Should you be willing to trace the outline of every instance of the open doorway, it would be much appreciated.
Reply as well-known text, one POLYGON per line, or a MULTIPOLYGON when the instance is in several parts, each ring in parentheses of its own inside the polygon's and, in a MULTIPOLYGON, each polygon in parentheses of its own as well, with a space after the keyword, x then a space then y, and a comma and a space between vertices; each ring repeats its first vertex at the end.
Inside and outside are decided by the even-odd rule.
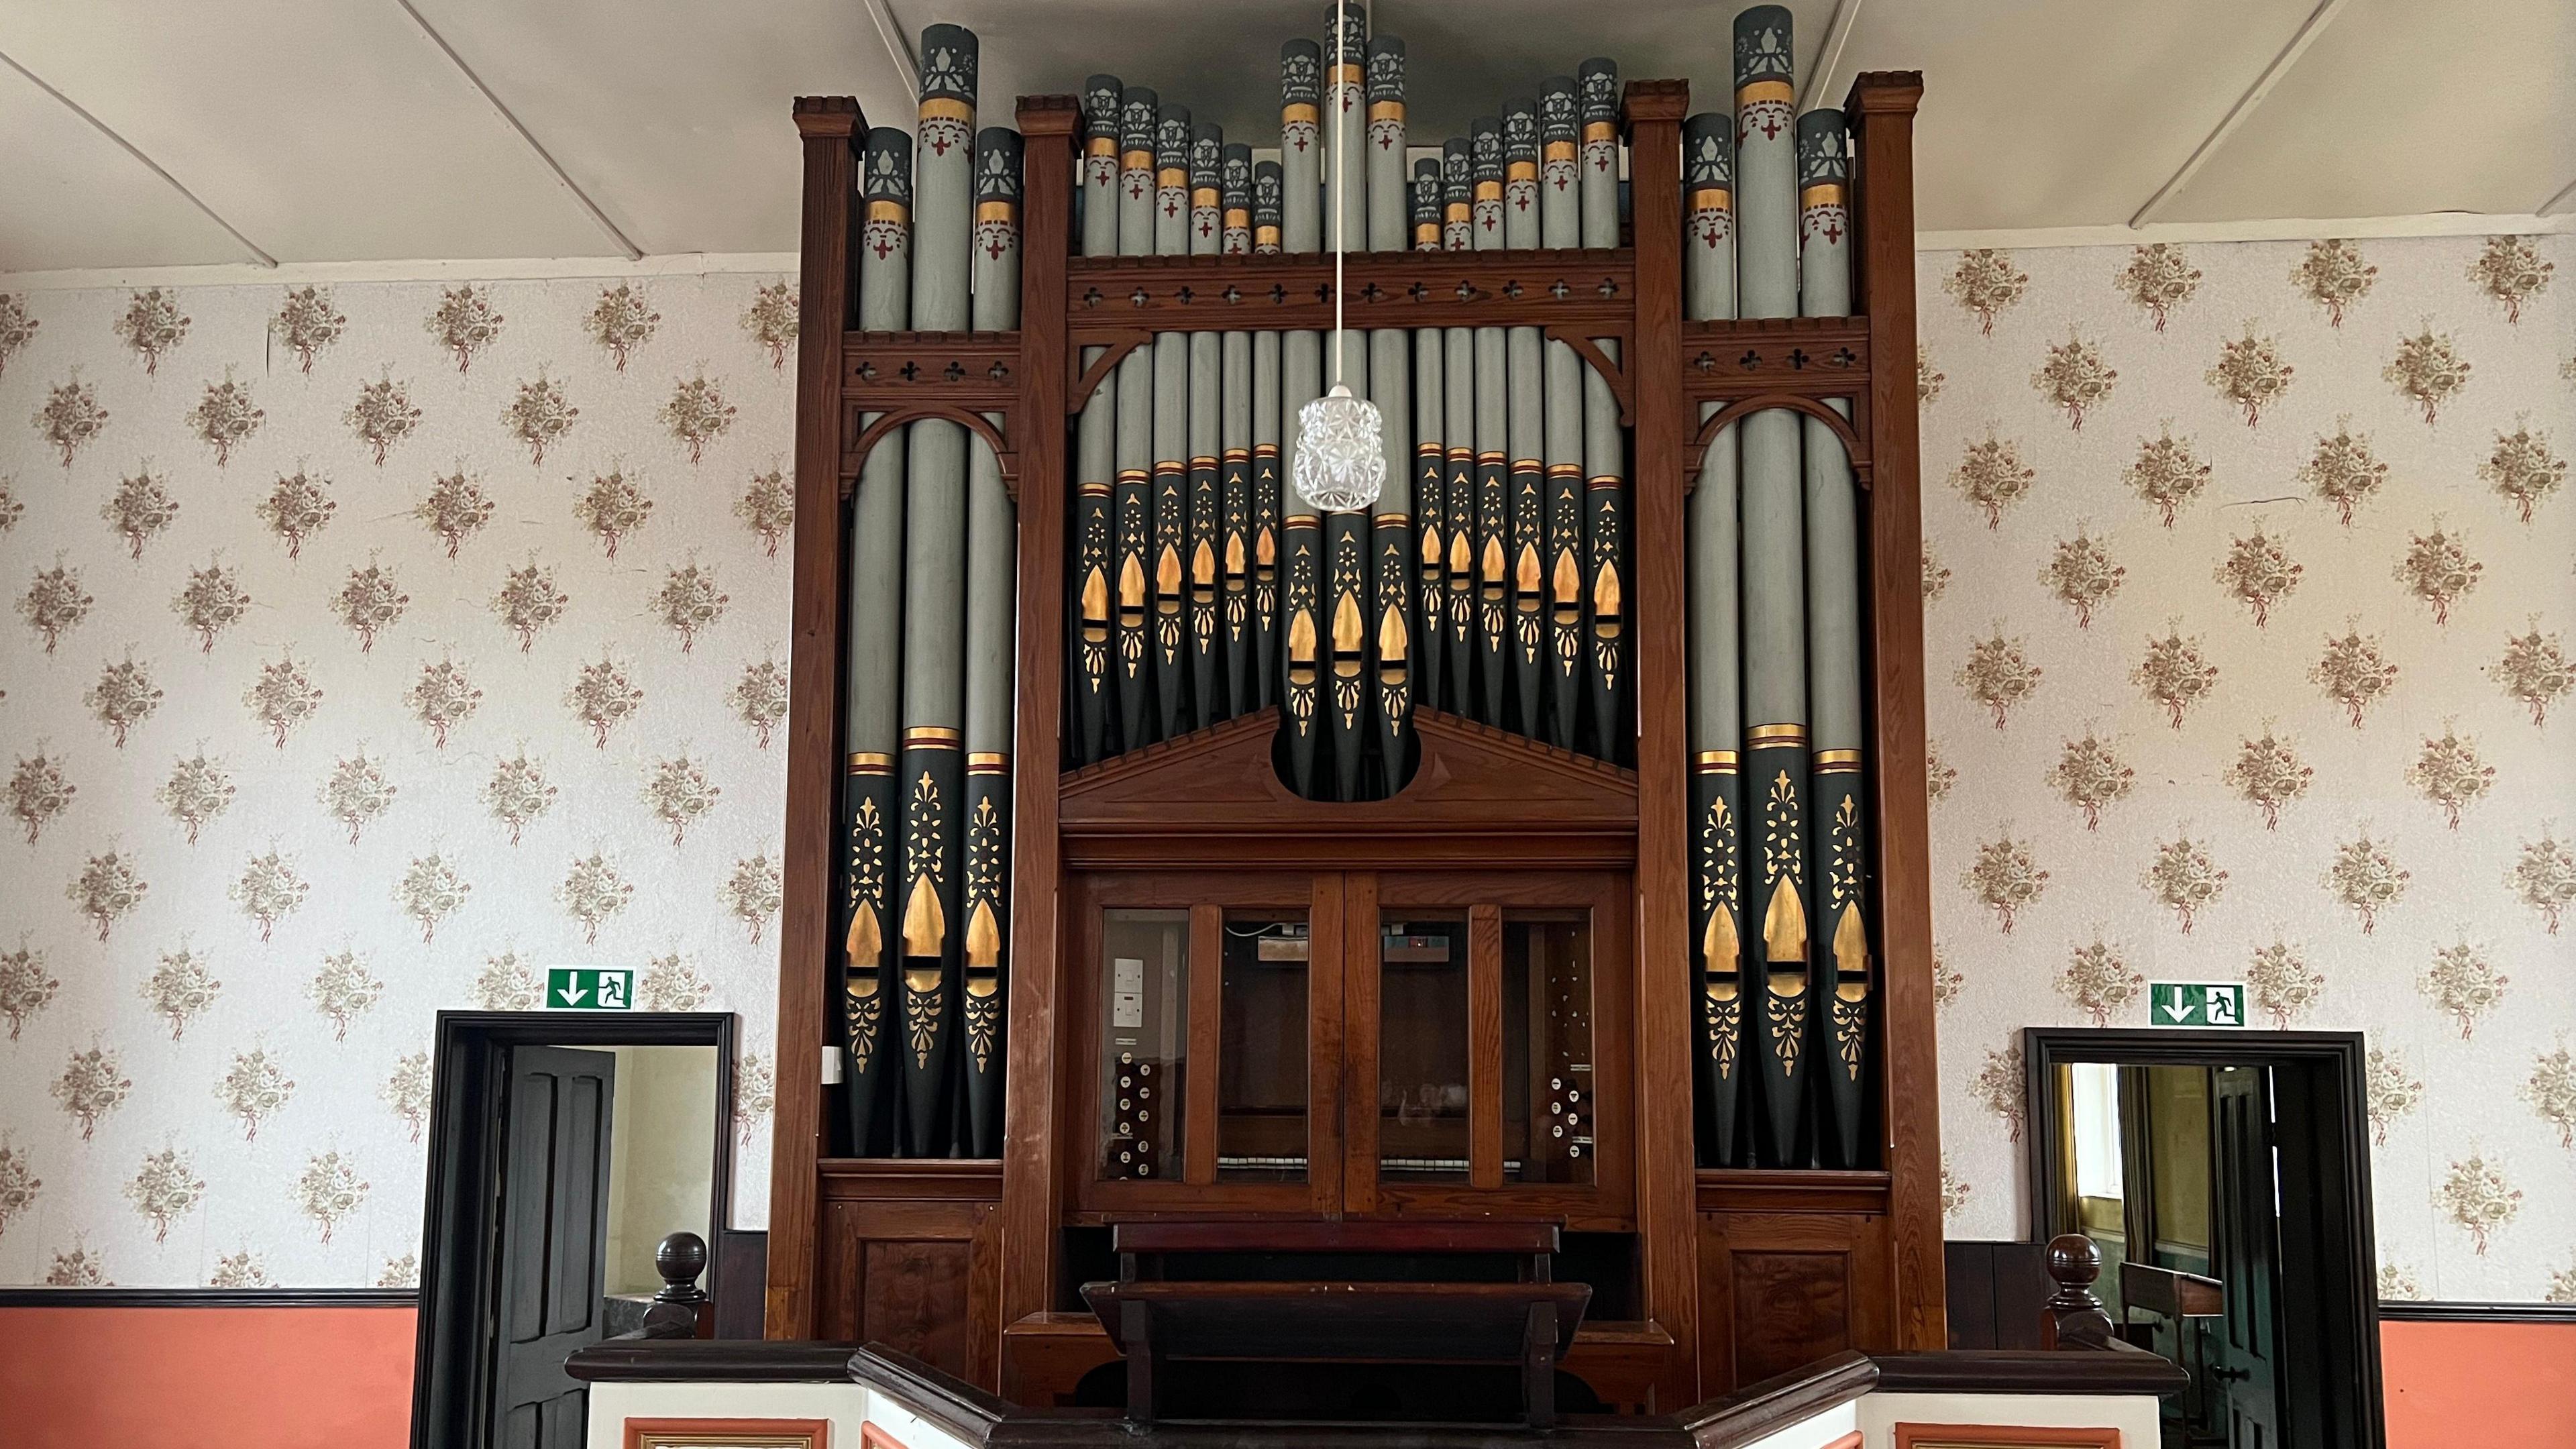
MULTIPOLYGON (((735 1017, 718 1013, 447 1012, 439 1015, 433 1064, 430 1154, 412 1440, 415 1449, 579 1449, 586 1439, 587 1389, 561 1369, 571 1352, 637 1326, 646 1299, 662 1284, 652 1256, 662 1237, 686 1230, 714 1244, 729 1218, 735 1017)), ((704 1290, 720 1303, 725 1292, 759 1293, 756 1281, 727 1286, 712 1254, 704 1290)))
POLYGON ((2166 1401, 2164 1441, 2168 1449, 2380 1449, 2383 1433, 2362 1037, 2358 1033, 2035 1029, 2025 1031, 2030 1121, 2028 1176, 2034 1237, 2081 1232, 2101 1248, 2105 1270, 2097 1290, 2132 1341, 2170 1358, 2192 1375, 2190 1392, 2166 1401))

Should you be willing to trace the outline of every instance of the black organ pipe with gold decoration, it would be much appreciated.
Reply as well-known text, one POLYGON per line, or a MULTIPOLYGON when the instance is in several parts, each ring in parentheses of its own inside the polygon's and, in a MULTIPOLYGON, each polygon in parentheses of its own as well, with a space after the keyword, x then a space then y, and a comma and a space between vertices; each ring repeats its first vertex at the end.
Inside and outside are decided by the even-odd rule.
MULTIPOLYGON (((1372 690, 1380 780, 1371 794, 1380 798, 1400 789, 1409 772, 1413 699, 1412 590, 1413 558, 1412 331, 1382 328, 1369 334, 1368 378, 1381 413, 1386 478, 1371 529, 1369 647, 1376 679, 1372 690)), ((1381 34, 1369 40, 1366 145, 1369 251, 1396 252, 1407 247, 1405 49, 1401 39, 1381 34)))
MULTIPOLYGON (((1189 727, 1190 632, 1186 606, 1190 545, 1189 517, 1188 412, 1192 333, 1156 333, 1152 346, 1151 572, 1153 596, 1152 647, 1158 739, 1171 739, 1185 732, 1189 727)), ((1160 109, 1156 134, 1156 190, 1153 252, 1158 255, 1186 255, 1190 241, 1188 167, 1192 129, 1187 108, 1166 102, 1160 109)))
MULTIPOLYGON (((1806 1167, 1814 1160, 1809 1059, 1813 1035, 1807 840, 1812 818, 1808 758, 1803 506, 1798 418, 1785 410, 1766 410, 1740 424, 1744 705, 1747 717, 1745 775, 1754 821, 1748 826, 1749 906, 1758 917, 1763 996, 1755 1030, 1762 1066, 1761 1163, 1773 1167, 1806 1167)), ((1797 312, 1796 203, 1790 13, 1780 6, 1761 6, 1738 14, 1734 25, 1738 300, 1743 317, 1790 317, 1797 312)))
MULTIPOLYGON (((1823 1005, 1825 1108, 1818 1149, 1826 1167, 1869 1168, 1877 1155, 1867 1136, 1866 1089, 1875 977, 1866 905, 1858 515, 1854 476, 1839 439, 1821 419, 1804 418, 1804 460, 1809 698, 1813 730, 1811 831, 1812 879, 1822 948, 1815 958, 1814 991, 1823 1005)), ((1843 316, 1851 311, 1847 142, 1842 111, 1819 107, 1797 118, 1796 139, 1800 197, 1801 308, 1808 316, 1843 316)), ((1835 399, 1827 404, 1848 415, 1848 404, 1835 399)))
MULTIPOLYGON (((1625 441, 1614 393, 1596 368, 1583 370, 1583 405, 1588 652, 1586 686, 1596 754, 1614 763, 1632 763, 1633 733, 1627 706, 1630 685, 1627 666, 1625 441)), ((1619 241, 1618 78, 1614 62, 1593 57, 1577 66, 1580 153, 1581 243, 1586 248, 1615 248, 1619 241)), ((1612 364, 1619 362, 1619 345, 1615 339, 1595 339, 1612 364)))
MULTIPOLYGON (((1546 489, 1544 351, 1539 327, 1515 326, 1506 331, 1510 597, 1509 656, 1512 687, 1505 721, 1528 738, 1545 739, 1543 659, 1546 651, 1545 493, 1546 489)), ((1534 101, 1516 99, 1506 105, 1503 121, 1505 163, 1504 246, 1515 251, 1536 248, 1541 242, 1538 114, 1534 101)))
MULTIPOLYGON (((965 632, 965 789, 964 798, 962 1060, 964 1081, 961 1146, 965 1156, 988 1159, 1000 1155, 1011 852, 1010 823, 1017 540, 1016 508, 991 447, 976 438, 969 441, 965 632)), ((1022 137, 1010 128, 984 128, 975 138, 975 242, 970 266, 972 327, 979 332, 1010 331, 1018 327, 1021 259, 1022 137)), ((988 412, 985 419, 1000 428, 1003 416, 988 412)))
MULTIPOLYGON (((1129 352, 1116 367, 1114 519, 1115 523, 1113 688, 1118 701, 1116 752, 1135 749, 1153 741, 1153 623, 1151 454, 1154 405, 1154 348, 1141 346, 1129 352)), ((1154 249, 1155 191, 1154 145, 1160 98, 1149 88, 1130 86, 1122 90, 1117 251, 1122 256, 1150 255, 1154 249)))
MULTIPOLYGON (((1219 333, 1203 331, 1188 335, 1188 482, 1187 609, 1190 633, 1190 728, 1203 727, 1227 717, 1220 606, 1222 492, 1220 455, 1222 339, 1219 333)), ((1216 256, 1222 250, 1221 170, 1225 146, 1220 128, 1203 122, 1193 129, 1189 154, 1190 186, 1188 245, 1192 256, 1216 256)))
MULTIPOLYGON (((1283 384, 1282 335, 1278 330, 1256 330, 1252 337, 1252 593, 1254 706, 1268 707, 1279 703, 1283 670, 1279 649, 1283 511, 1282 410, 1283 384)), ((1254 171, 1254 254, 1275 255, 1282 250, 1283 167, 1276 161, 1257 162, 1254 171)))
MULTIPOLYGON (((1689 688, 1691 923, 1698 1001, 1697 1139, 1702 1166, 1742 1168, 1753 1166, 1747 1122, 1748 984, 1743 948, 1743 741, 1736 437, 1731 426, 1710 443, 1686 506, 1689 688)), ((1691 116, 1684 127, 1685 198, 1683 268, 1685 312, 1692 321, 1731 318, 1736 314, 1731 112, 1691 116)), ((1720 405, 1703 403, 1702 421, 1720 405)))
MULTIPOLYGON (((1317 509, 1283 478, 1282 501, 1280 654, 1282 722, 1289 785, 1302 798, 1317 798, 1318 745, 1327 720, 1322 681, 1326 669, 1323 600, 1325 558, 1324 525, 1317 509)), ((1327 143, 1321 127, 1323 49, 1312 40, 1293 39, 1282 44, 1282 247, 1292 255, 1321 251, 1321 171, 1327 143)), ((1322 336, 1302 329, 1282 336, 1282 459, 1295 456, 1299 409, 1323 392, 1322 336)))
MULTIPOLYGON (((1076 421, 1076 473, 1072 531, 1074 558, 1072 567, 1069 692, 1073 701, 1072 764, 1094 763, 1109 755, 1114 673, 1118 668, 1114 622, 1116 560, 1113 485, 1116 474, 1117 375, 1102 378, 1076 421)), ((1115 255, 1119 249, 1121 84, 1115 76, 1095 75, 1086 80, 1083 103, 1085 126, 1080 245, 1084 256, 1115 255)), ((1080 355, 1087 369, 1105 349, 1089 346, 1080 355)))
MULTIPOLYGON (((1253 336, 1249 333, 1230 329, 1220 336, 1219 566, 1220 570, 1219 618, 1223 709, 1229 717, 1249 712, 1257 703, 1254 676, 1257 649, 1253 603, 1253 336)), ((1220 253, 1229 256, 1250 256, 1253 245, 1253 159, 1249 145, 1225 145, 1220 174, 1221 216, 1220 253)))
MULTIPOLYGON (((1478 622, 1478 687, 1474 717, 1497 728, 1505 725, 1513 670, 1510 455, 1509 449, 1510 385, 1506 328, 1482 327, 1474 332, 1474 435, 1476 442, 1476 551, 1478 622)), ((1476 250, 1501 250, 1505 244, 1505 165, 1501 121, 1487 116, 1471 123, 1471 140, 1475 182, 1473 220, 1476 250)))
MULTIPOLYGON (((1580 735, 1585 673, 1583 582, 1584 530, 1582 448, 1584 364, 1566 343, 1552 340, 1545 343, 1544 512, 1540 565, 1545 618, 1541 660, 1546 727, 1543 737, 1560 748, 1575 749, 1580 735)), ((1553 76, 1541 83, 1539 102, 1539 244, 1550 249, 1571 249, 1582 242, 1578 110, 1574 80, 1553 76)))
MULTIPOLYGON (((901 786, 903 791, 902 980, 904 1131, 898 1150, 907 1156, 946 1156, 954 1146, 953 1081, 962 959, 963 636, 965 611, 967 435, 961 424, 927 418, 910 425, 907 483, 901 786)), ((974 112, 977 60, 976 37, 960 27, 934 24, 923 32, 916 140, 912 325, 919 330, 958 331, 969 325, 969 257, 972 245, 974 112)))
MULTIPOLYGON (((1481 653, 1477 561, 1479 539, 1475 401, 1476 361, 1473 329, 1452 326, 1443 332, 1444 433, 1446 460, 1445 502, 1447 618, 1446 708, 1471 719, 1478 714, 1475 681, 1476 665, 1481 653)), ((1443 147, 1444 249, 1464 251, 1474 247, 1472 142, 1453 137, 1443 147)))
MULTIPOLYGON (((893 1149, 896 1068, 889 1066, 890 1004, 896 1000, 898 932, 895 901, 900 807, 896 772, 901 734, 901 639, 904 575, 906 436, 896 429, 882 438, 864 461, 852 497, 849 542, 844 711, 845 779, 840 811, 842 888, 840 921, 843 1069, 851 1156, 884 1156, 893 1149)), ((904 329, 910 309, 912 137, 896 128, 874 128, 865 137, 862 158, 862 226, 858 259, 858 321, 865 331, 904 329)))
MULTIPOLYGON (((1410 676, 1416 704, 1438 708, 1443 679, 1446 620, 1445 457, 1442 442, 1445 433, 1443 365, 1444 330, 1425 327, 1414 332, 1413 393, 1414 420, 1413 501, 1417 524, 1415 546, 1419 573, 1412 635, 1414 654, 1410 676)), ((1416 161, 1411 191, 1412 247, 1421 252, 1442 250, 1440 163, 1429 157, 1416 161)))
MULTIPOLYGON (((1372 731, 1374 685, 1369 677, 1371 518, 1357 511, 1339 509, 1325 516, 1326 730, 1336 800, 1361 798, 1365 743, 1372 731)), ((1342 12, 1337 30, 1334 9, 1326 7, 1327 93, 1325 98, 1327 168, 1321 220, 1327 248, 1366 249, 1365 13, 1353 5, 1342 12)), ((1335 332, 1324 336, 1324 346, 1337 353, 1323 381, 1340 380, 1357 398, 1371 398, 1367 333, 1335 332)))

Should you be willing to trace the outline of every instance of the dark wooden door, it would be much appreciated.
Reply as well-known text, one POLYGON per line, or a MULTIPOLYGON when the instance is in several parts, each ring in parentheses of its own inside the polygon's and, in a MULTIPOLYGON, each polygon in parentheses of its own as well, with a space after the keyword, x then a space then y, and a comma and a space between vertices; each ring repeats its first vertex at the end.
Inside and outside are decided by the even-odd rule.
POLYGON ((2209 1346, 2207 1372, 2216 1419, 2227 1425, 2229 1449, 2274 1449, 2281 1443, 2279 1319, 2279 1208, 2268 1068, 2231 1066, 2212 1072, 2213 1148, 2213 1244, 2218 1276, 2225 1285, 2225 1316, 2209 1346))
POLYGON ((602 1294, 608 1202, 610 1127, 616 1059, 612 1053, 521 1046, 513 1050, 503 1136, 491 1443, 498 1449, 581 1449, 586 1433, 586 1387, 562 1370, 569 1353, 604 1337, 602 1294))

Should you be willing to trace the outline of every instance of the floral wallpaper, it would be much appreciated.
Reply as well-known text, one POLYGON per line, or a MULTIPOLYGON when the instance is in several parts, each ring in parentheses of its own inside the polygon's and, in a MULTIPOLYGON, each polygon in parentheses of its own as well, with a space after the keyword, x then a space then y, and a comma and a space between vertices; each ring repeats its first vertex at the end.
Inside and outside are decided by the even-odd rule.
MULTIPOLYGON (((633 964, 645 1007, 735 1009, 747 1020, 737 1222, 764 1222, 788 592, 791 296, 779 277, 0 293, 0 718, 0 1283, 372 1285, 414 1276, 432 1012, 533 1006, 546 964, 633 964)), ((1946 1207, 1952 1237, 2022 1233, 2018 1029, 2029 1024, 2144 1025, 2149 979, 2243 980, 2257 1024, 2367 1031, 2382 1289, 2390 1297, 2576 1301, 2576 493, 2576 243, 2473 238, 1925 254, 1922 370, 1946 1207)))
POLYGON ((631 965, 645 1010, 721 1009, 744 1015, 736 1221, 765 1221, 785 711, 794 309, 785 278, 718 274, 636 280, 117 289, 0 294, 0 898, 0 1284, 402 1286, 416 1280, 433 1013, 442 1008, 533 1009, 548 965, 631 965))
POLYGON ((2243 981, 2254 1026, 2365 1031, 2383 1297, 2576 1302, 2576 605, 2576 240, 2505 237, 1952 252, 1921 257, 1925 574, 1948 1232, 1995 1239, 2025 1232, 2019 1030, 2029 1024, 2146 1026, 2150 980, 2243 981))

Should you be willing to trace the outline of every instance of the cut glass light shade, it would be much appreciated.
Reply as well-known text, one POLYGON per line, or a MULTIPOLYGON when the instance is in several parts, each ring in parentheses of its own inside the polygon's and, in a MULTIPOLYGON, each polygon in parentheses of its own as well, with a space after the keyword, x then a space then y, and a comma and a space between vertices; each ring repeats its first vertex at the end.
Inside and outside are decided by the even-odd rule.
POLYGON ((1308 402, 1300 408, 1300 433, 1292 465, 1292 483, 1299 495, 1323 512, 1368 510, 1380 497, 1386 472, 1380 411, 1371 402, 1354 397, 1344 385, 1337 383, 1328 395, 1308 402))

